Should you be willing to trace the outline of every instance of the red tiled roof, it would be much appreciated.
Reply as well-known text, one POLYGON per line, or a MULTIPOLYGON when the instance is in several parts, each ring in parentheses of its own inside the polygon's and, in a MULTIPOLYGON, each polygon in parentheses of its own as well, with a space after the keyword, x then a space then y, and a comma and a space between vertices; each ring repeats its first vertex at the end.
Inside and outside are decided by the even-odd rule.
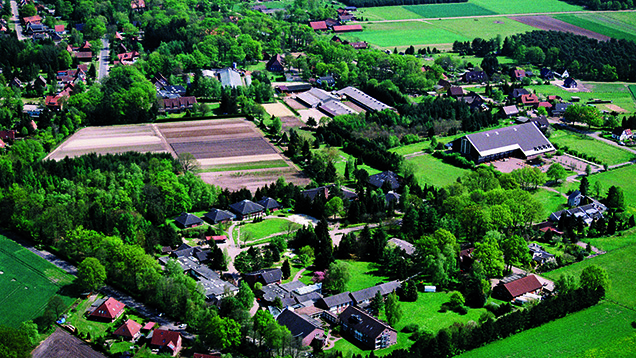
POLYGON ((115 38, 119 40, 123 40, 123 39, 122 35, 118 32, 116 32, 115 37, 115 38))
POLYGON ((65 30, 65 26, 63 25, 55 25, 54 29, 56 33, 57 32, 64 32, 65 30))
POLYGON ((114 332, 113 334, 117 336, 121 336, 125 337, 132 338, 136 337, 139 333, 142 326, 138 323, 130 319, 127 321, 114 332))
POLYGON ((178 108, 186 106, 189 106, 194 104, 197 103, 196 99, 193 95, 188 97, 171 98, 163 99, 163 101, 164 107, 169 109, 172 108, 178 108))
POLYGON ((334 26, 333 28, 334 32, 347 32, 358 31, 362 31, 362 25, 357 24, 355 25, 346 25, 334 26))
POLYGON ((88 51, 79 51, 81 52, 76 52, 74 53, 75 57, 79 58, 88 59, 92 58, 92 52, 88 51))
POLYGON ((144 0, 132 0, 131 3, 131 8, 134 9, 142 9, 146 7, 145 2, 144 0))
POLYGON ((321 30, 327 30, 327 26, 325 21, 316 21, 314 22, 310 22, 309 24, 312 29, 316 31, 321 30))
POLYGON ((39 15, 34 15, 36 16, 27 17, 23 18, 23 20, 25 24, 29 23, 34 24, 38 24, 40 23, 42 19, 39 15))
POLYGON ((368 48, 368 46, 366 42, 353 42, 349 44, 356 49, 364 49, 368 48))
POLYGON ((536 277, 535 275, 529 275, 520 279, 504 284, 504 286, 513 298, 520 296, 526 293, 535 291, 543 287, 542 285, 536 277))
POLYGON ((194 354, 193 358, 220 358, 221 356, 221 354, 220 353, 206 354, 198 353, 194 353, 194 354))
POLYGON ((525 71, 523 70, 514 70, 514 74, 516 78, 521 78, 525 77, 525 71))
POLYGON ((538 104, 539 102, 539 100, 536 94, 525 94, 521 96, 521 100, 523 104, 538 104))
POLYGON ((227 236, 223 235, 224 236, 212 236, 206 237, 207 240, 220 241, 225 241, 227 240, 227 236))
POLYGON ((171 344, 176 345, 180 338, 180 334, 179 332, 160 329, 155 329, 152 336, 151 345, 162 347, 171 344))
POLYGON ((90 316, 92 317, 107 318, 112 320, 118 317, 123 311, 126 306, 122 303, 111 297, 105 301, 105 302, 92 312, 90 316))
POLYGON ((139 53, 137 51, 134 51, 130 52, 119 54, 117 56, 120 61, 130 61, 137 57, 139 57, 139 53))
POLYGON ((1 139, 0 140, 0 148, 5 148, 6 146, 5 142, 1 139))
POLYGON ((143 326, 143 328, 141 329, 145 330, 149 330, 153 328, 156 324, 156 323, 151 321, 147 323, 143 326))
POLYGON ((540 102, 538 106, 541 107, 552 108, 552 104, 551 104, 548 102, 540 102))

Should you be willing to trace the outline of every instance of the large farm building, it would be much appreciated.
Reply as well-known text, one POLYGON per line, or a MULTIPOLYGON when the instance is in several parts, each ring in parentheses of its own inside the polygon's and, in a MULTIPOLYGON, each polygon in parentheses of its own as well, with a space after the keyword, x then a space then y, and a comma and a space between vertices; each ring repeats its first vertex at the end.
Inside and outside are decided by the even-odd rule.
POLYGON ((466 135, 454 141, 452 147, 454 152, 458 152, 477 163, 481 163, 511 157, 517 157, 523 159, 533 159, 540 155, 555 151, 555 148, 537 127, 534 123, 527 123, 523 124, 507 127, 466 135))

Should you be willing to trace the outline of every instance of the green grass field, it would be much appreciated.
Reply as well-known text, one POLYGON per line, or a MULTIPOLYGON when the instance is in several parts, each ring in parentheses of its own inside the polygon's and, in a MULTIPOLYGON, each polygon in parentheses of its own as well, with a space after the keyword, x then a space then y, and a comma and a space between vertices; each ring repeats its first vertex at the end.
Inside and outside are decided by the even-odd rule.
POLYGON ((393 148, 389 150, 389 151, 403 156, 412 154, 417 152, 421 152, 430 147, 430 141, 426 141, 422 142, 414 143, 411 144, 393 148))
POLYGON ((622 21, 613 18, 607 14, 596 14, 563 14, 552 16, 555 18, 573 25, 577 26, 614 38, 636 41, 636 27, 622 21))
POLYGON ((636 176, 636 168, 633 164, 610 171, 592 175, 589 180, 590 182, 591 189, 598 180, 601 183, 603 192, 601 193, 602 197, 606 195, 608 189, 612 186, 621 187, 624 193, 626 206, 627 206, 627 211, 632 214, 636 214, 636 183, 634 183, 634 179, 636 176))
POLYGON ((212 172, 235 171, 261 169, 279 168, 288 167, 288 163, 281 159, 279 160, 272 160, 268 161, 252 162, 233 164, 229 164, 214 166, 214 167, 202 170, 202 172, 212 172))
POLYGON ((634 154, 622 149, 589 137, 565 130, 556 130, 550 137, 550 141, 560 146, 566 146, 571 149, 594 156, 602 162, 611 165, 627 162, 634 158, 634 154))
POLYGON ((388 277, 379 274, 376 264, 369 262, 365 262, 349 260, 344 261, 349 264, 351 276, 351 278, 347 285, 346 289, 349 291, 356 291, 377 285, 379 283, 389 281, 388 277))
POLYGON ((454 182, 458 178, 469 172, 469 170, 456 167, 445 163, 431 155, 422 155, 406 160, 407 163, 412 163, 415 168, 415 176, 419 181, 421 185, 426 184, 442 187, 454 182))
POLYGON ((607 302, 567 316, 539 327, 525 331, 503 340, 498 341, 460 355, 461 358, 482 358, 517 357, 521 358, 568 357, 633 357, 636 347, 636 331, 631 327, 630 322, 636 319, 636 315, 633 311, 611 303, 607 302))
POLYGON ((543 206, 543 213, 542 217, 548 218, 551 213, 557 211, 564 209, 566 207, 567 199, 558 193, 539 188, 539 189, 532 192, 532 196, 540 202, 543 206))
MULTIPOLYGON (((620 107, 630 113, 636 111, 636 106, 634 100, 629 91, 626 85, 623 84, 586 82, 583 84, 592 92, 581 92, 571 93, 553 85, 537 85, 527 86, 526 88, 534 90, 539 94, 544 96, 555 95, 561 96, 565 102, 570 101, 572 96, 577 96, 581 98, 581 102, 586 102, 591 99, 596 98, 612 100, 612 104, 620 107)), ((594 105, 601 110, 614 111, 603 104, 594 105)))
POLYGON ((493 15, 497 15, 498 11, 493 11, 477 5, 473 2, 469 2, 465 3, 441 4, 410 5, 404 7, 405 9, 419 15, 423 18, 436 18, 457 17, 472 16, 493 15))
POLYGON ((261 222, 255 223, 250 223, 240 226, 241 240, 242 242, 242 239, 247 232, 251 239, 247 242, 260 240, 268 236, 273 235, 279 233, 283 234, 287 232, 287 230, 289 223, 292 223, 294 229, 299 229, 301 225, 293 223, 288 220, 276 218, 269 218, 261 222))
POLYGON ((402 6, 382 6, 380 7, 374 7, 360 8, 357 12, 356 16, 364 18, 366 20, 372 21, 391 20, 418 19, 422 17, 414 12, 408 10, 402 6))
POLYGON ((85 319, 84 314, 91 305, 93 301, 89 299, 85 299, 74 309, 69 313, 67 322, 75 327, 78 331, 84 333, 82 334, 90 333, 92 338, 104 336, 109 327, 113 326, 114 327, 117 322, 121 321, 121 317, 114 323, 102 322, 85 319))
POLYGON ((555 0, 543 0, 539 1, 529 0, 517 0, 513 1, 505 0, 469 0, 469 2, 500 14, 518 14, 533 13, 556 12, 581 11, 585 9, 583 7, 569 4, 563 1, 555 0))
POLYGON ((74 299, 65 294, 75 278, 13 241, 0 235, 0 317, 2 317, 2 324, 15 327, 24 321, 36 318, 43 313, 50 298, 56 294, 60 295, 66 304, 70 304, 74 299))
POLYGON ((636 244, 636 229, 632 229, 622 233, 622 234, 610 237, 590 238, 585 239, 585 242, 589 242, 593 246, 601 249, 607 251, 611 251, 627 246, 631 245, 636 244))

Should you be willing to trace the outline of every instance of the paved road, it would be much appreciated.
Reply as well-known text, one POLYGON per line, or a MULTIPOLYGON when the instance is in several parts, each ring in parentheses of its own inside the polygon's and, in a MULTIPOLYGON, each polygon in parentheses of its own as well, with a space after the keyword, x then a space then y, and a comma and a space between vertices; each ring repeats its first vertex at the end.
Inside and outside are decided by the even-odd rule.
POLYGON ((99 57, 99 59, 98 80, 100 80, 106 76, 108 71, 107 67, 109 62, 109 41, 108 39, 105 35, 103 39, 102 37, 102 42, 103 46, 100 52, 99 57))
POLYGON ((19 41, 23 41, 28 38, 23 34, 23 30, 19 19, 19 12, 17 4, 15 0, 11 0, 10 5, 11 5, 12 15, 10 22, 14 24, 15 26, 15 30, 19 41))

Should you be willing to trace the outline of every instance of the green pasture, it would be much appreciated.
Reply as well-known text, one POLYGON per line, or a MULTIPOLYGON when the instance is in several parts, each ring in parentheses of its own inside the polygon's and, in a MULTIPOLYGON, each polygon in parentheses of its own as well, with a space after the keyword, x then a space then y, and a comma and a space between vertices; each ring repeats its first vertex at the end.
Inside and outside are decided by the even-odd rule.
POLYGON ((43 313, 51 297, 59 294, 68 306, 74 299, 68 295, 69 287, 73 282, 74 278, 52 264, 13 241, 0 235, 0 317, 2 317, 2 324, 15 327, 24 321, 34 319, 43 313))
MULTIPOLYGON (((569 102, 572 96, 579 96, 582 104, 592 99, 612 100, 612 104, 616 105, 628 112, 632 113, 636 111, 636 106, 627 86, 619 83, 607 83, 585 82, 584 86, 592 92, 570 92, 553 85, 535 85, 525 87, 533 90, 540 96, 556 95, 561 97, 564 101, 569 102)), ((597 104, 596 107, 602 110, 613 111, 604 104, 597 104)))
POLYGON ((428 44, 451 43, 455 41, 469 41, 471 38, 443 29, 434 24, 418 21, 407 21, 403 22, 393 22, 375 23, 363 24, 363 32, 350 33, 340 36, 344 39, 366 41, 376 46, 390 48, 397 46, 405 46, 423 44, 428 44))
POLYGON ((497 11, 490 10, 478 5, 473 2, 468 2, 464 3, 442 4, 407 5, 403 7, 407 10, 416 14, 423 18, 436 18, 459 17, 479 16, 488 15, 498 15, 497 11))
MULTIPOLYGON (((607 14, 601 13, 587 14, 563 14, 552 16, 555 18, 573 25, 577 26, 614 38, 636 41, 636 26, 630 25, 631 24, 615 19, 607 14)), ((633 13, 630 14, 634 17, 633 13)))
POLYGON ((623 149, 592 138, 586 135, 576 133, 566 130, 556 130, 550 137, 550 141, 560 146, 566 146, 571 149, 594 156, 602 162, 611 165, 627 162, 634 158, 634 154, 623 149))
POLYGON ((419 152, 421 152, 430 147, 430 141, 426 141, 422 142, 414 143, 411 144, 393 148, 392 147, 389 151, 403 156, 413 154, 419 152))
POLYGON ((592 175, 589 179, 590 187, 593 188, 596 182, 600 181, 602 188, 601 196, 606 196, 608 189, 612 186, 621 187, 624 193, 626 206, 627 206, 627 211, 632 214, 636 214, 636 184, 634 180, 636 177, 636 167, 633 165, 629 165, 620 168, 592 175))
POLYGON ((542 0, 538 1, 532 0, 516 0, 512 1, 508 0, 469 0, 469 2, 488 10, 501 14, 521 14, 534 13, 559 12, 580 11, 585 9, 582 6, 572 5, 566 2, 557 0, 542 0))
POLYGON ((589 243, 593 246, 605 251, 612 251, 624 247, 631 245, 636 244, 636 229, 632 229, 628 231, 623 232, 618 235, 613 236, 609 237, 589 238, 585 239, 584 241, 589 243))
POLYGON ((351 277, 347 285, 346 289, 353 292, 374 286, 380 283, 389 281, 388 277, 381 275, 378 271, 377 264, 369 262, 347 260, 343 261, 350 265, 349 266, 351 277))
POLYGON ((240 226, 241 242, 245 234, 250 235, 248 242, 260 240, 269 236, 280 233, 281 234, 285 234, 290 223, 291 223, 294 230, 298 229, 302 226, 285 219, 273 218, 269 218, 257 223, 250 223, 240 226))
POLYGON ((510 358, 579 357, 632 357, 636 349, 636 330, 629 325, 636 317, 636 312, 612 303, 606 302, 582 311, 571 314, 563 318, 492 343, 460 355, 461 358, 493 358, 506 357, 510 358))
POLYGON ((567 198, 558 193, 553 192, 545 189, 540 188, 532 192, 532 196, 536 199, 542 204, 543 208, 543 216, 546 220, 552 212, 555 212, 566 208, 567 198))
POLYGON ((281 168, 288 167, 288 163, 284 160, 280 159, 278 160, 271 160, 267 161, 251 162, 231 164, 217 165, 207 169, 203 169, 202 172, 215 172, 236 171, 249 170, 260 169, 281 168))
POLYGON ((366 20, 372 21, 393 20, 416 19, 422 18, 421 16, 413 12, 408 10, 402 6, 382 6, 380 7, 375 7, 361 8, 357 11, 356 16, 364 18, 366 20))
POLYGON ((469 38, 471 41, 475 38, 489 39, 497 37, 499 34, 503 38, 514 34, 537 30, 528 25, 503 17, 488 17, 486 18, 468 18, 440 20, 437 21, 433 20, 429 22, 441 28, 459 35, 459 36, 469 38))
POLYGON ((443 162, 441 160, 430 155, 422 155, 406 160, 407 163, 411 163, 415 168, 415 177, 417 178, 421 185, 426 184, 442 187, 456 181, 457 178, 462 176, 469 172, 469 170, 460 168, 443 162))

